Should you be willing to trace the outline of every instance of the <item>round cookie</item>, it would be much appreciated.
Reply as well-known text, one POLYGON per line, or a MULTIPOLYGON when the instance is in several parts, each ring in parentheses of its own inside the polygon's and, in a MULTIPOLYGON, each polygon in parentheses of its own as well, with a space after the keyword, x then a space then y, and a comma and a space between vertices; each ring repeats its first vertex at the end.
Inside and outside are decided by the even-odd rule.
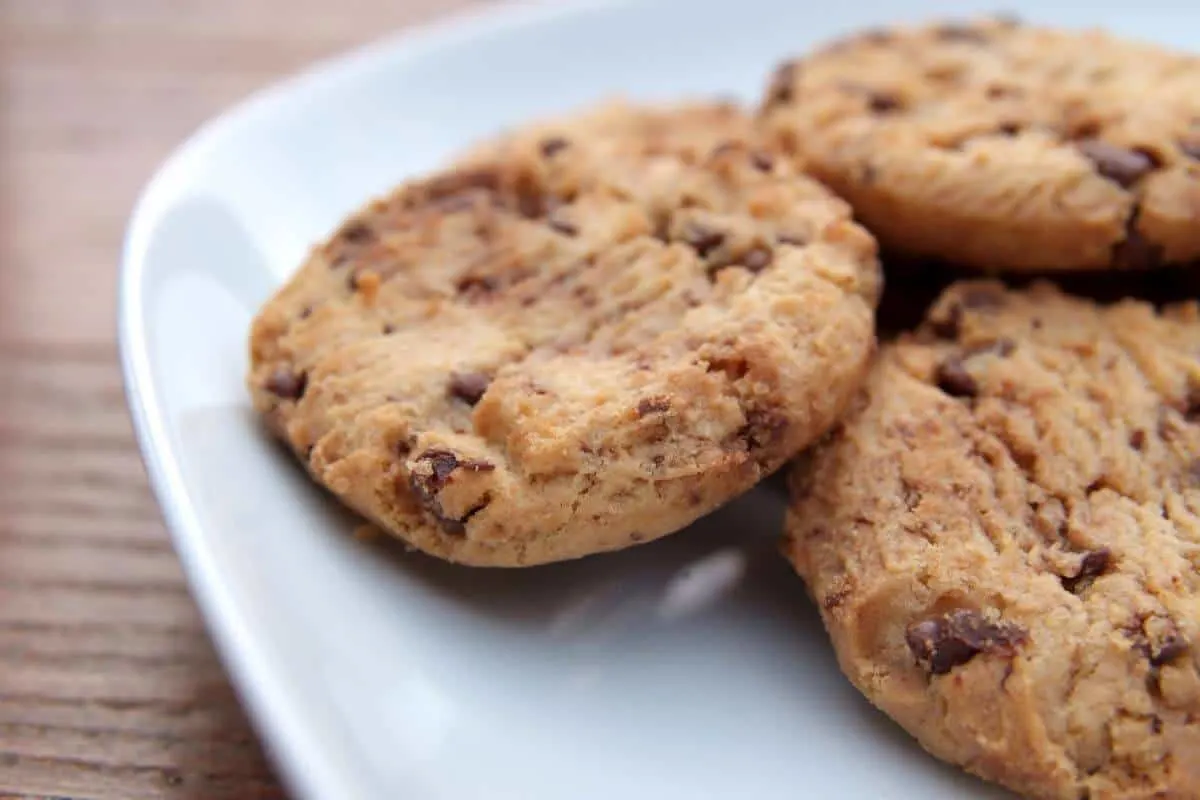
POLYGON ((1200 261, 1200 59, 1095 31, 1071 32, 1024 26, 1004 19, 866 32, 779 67, 760 109, 772 137, 849 202, 886 251, 936 259, 988 271, 1050 271, 1092 269, 1136 269, 1200 261))
MULTIPOLYGON (((535 126, 529 136, 509 135, 493 157, 407 183, 353 215, 263 308, 253 323, 249 383, 256 407, 319 481, 354 509, 417 548, 453 562, 520 567, 625 547, 673 532, 754 485, 833 424, 864 377, 874 345, 872 313, 880 287, 874 239, 851 220, 848 205, 751 145, 744 118, 686 133, 681 149, 614 141, 612 133, 535 126), (702 135, 711 137, 702 159, 695 148, 702 135)), ((623 123, 628 130, 687 123, 695 111, 624 110, 647 118, 623 123)))
POLYGON ((1200 797, 1200 307, 1193 301, 1158 313, 1147 303, 1125 301, 1107 307, 1067 296, 1045 283, 1019 293, 987 281, 953 285, 937 302, 919 332, 883 349, 866 387, 844 422, 798 463, 792 475, 785 552, 803 576, 832 637, 842 669, 861 691, 937 756, 1029 796, 1047 799, 1200 797))

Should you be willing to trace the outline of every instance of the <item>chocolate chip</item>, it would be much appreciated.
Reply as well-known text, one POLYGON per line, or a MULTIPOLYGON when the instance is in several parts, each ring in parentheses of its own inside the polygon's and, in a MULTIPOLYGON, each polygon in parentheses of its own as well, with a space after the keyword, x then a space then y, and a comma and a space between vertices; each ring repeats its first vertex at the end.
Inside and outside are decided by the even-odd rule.
POLYGON ((500 288, 501 284, 498 278, 486 275, 482 276, 475 276, 469 275, 460 279, 456 284, 456 290, 461 294, 476 298, 492 294, 500 288))
POLYGON ((636 410, 638 417, 643 417, 653 413, 661 413, 670 409, 671 404, 669 398, 661 396, 656 396, 642 399, 639 403, 636 410))
POLYGON ((1169 634, 1156 646, 1151 648, 1150 663, 1157 667, 1162 666, 1174 660, 1189 650, 1189 642, 1178 632, 1169 634))
POLYGON ((725 374, 729 380, 734 381, 739 380, 745 376, 749 369, 749 365, 745 358, 732 357, 732 358, 717 357, 710 360, 705 370, 710 373, 721 372, 725 374))
POLYGON ((1063 585, 1066 590, 1073 593, 1077 593, 1097 577, 1107 570, 1111 562, 1111 551, 1107 548, 1101 548, 1085 554, 1081 560, 1079 570, 1076 575, 1062 578, 1063 585))
POLYGON ((1200 141, 1195 141, 1191 142, 1179 142, 1179 149, 1188 157, 1195 160, 1200 160, 1200 141))
POLYGON ((902 105, 900 98, 893 94, 882 92, 873 92, 869 94, 868 105, 871 111, 877 114, 884 114, 901 109, 902 105))
POLYGON ((1130 446, 1139 451, 1140 451, 1144 448, 1146 441, 1146 432, 1141 429, 1137 429, 1130 434, 1129 441, 1130 446))
POLYGON ((997 132, 1001 135, 1011 137, 1018 135, 1021 131, 1022 127, 1019 123, 1011 122, 1006 122, 998 125, 997 132))
POLYGON ((561 217, 552 214, 547 221, 548 226, 553 230, 565 236, 572 237, 576 236, 579 231, 577 226, 571 222, 561 217))
POLYGON ((476 405, 490 386, 491 378, 482 372, 468 372, 462 373, 456 372, 451 375, 449 386, 450 395, 463 401, 472 406, 476 405))
POLYGON ((556 154, 569 146, 569 142, 566 138, 559 136, 545 138, 540 144, 540 151, 543 156, 547 158, 553 157, 556 154))
POLYGON ((968 25, 954 24, 944 24, 935 29, 935 37, 942 41, 949 41, 973 43, 982 43, 987 41, 987 36, 977 28, 968 25))
POLYGON ((751 154, 750 159, 753 166, 757 169, 763 172, 770 172, 774 166, 774 160, 770 154, 762 151, 756 151, 751 154))
POLYGON ((795 99, 795 83, 799 70, 799 64, 794 61, 787 61, 777 67, 771 78, 765 101, 765 106, 769 107, 780 104, 789 103, 795 99))
POLYGON ((1020 97, 1024 92, 1018 87, 1000 84, 992 84, 985 90, 985 94, 988 99, 995 100, 1012 97, 1020 97))
POLYGON ((1152 169, 1158 169, 1165 165, 1165 160, 1160 151, 1151 147, 1137 147, 1131 149, 1135 152, 1143 156, 1150 161, 1152 169))
POLYGON ((414 196, 418 203, 432 203, 474 191, 482 191, 491 194, 499 193, 501 186, 501 175, 496 169, 480 168, 482 169, 456 170, 437 177, 425 182, 414 196))
POLYGON ((343 227, 338 235, 343 241, 353 244, 364 244, 375 240, 375 234, 371 227, 362 221, 352 221, 343 227))
POLYGON ((864 30, 860 35, 860 40, 867 43, 878 45, 884 45, 893 41, 894 37, 891 31, 881 28, 864 30))
POLYGON ((469 210, 475 206, 476 196, 472 193, 465 193, 441 198, 431 201, 430 205, 444 214, 451 214, 469 210))
POLYGON ((302 320, 306 319, 312 315, 313 309, 311 305, 303 307, 298 314, 298 319, 302 320))
POLYGON ((718 143, 713 149, 710 154, 710 158, 715 159, 741 149, 741 145, 736 140, 725 140, 718 143))
POLYGON ((832 611, 842 605, 850 595, 850 590, 847 588, 842 588, 825 596, 822 601, 822 605, 826 611, 832 611))
POLYGON ((516 183, 515 188, 517 212, 529 219, 536 219, 541 217, 549 211, 549 200, 536 181, 530 176, 523 175, 516 183))
POLYGON ((741 428, 738 433, 739 438, 745 441, 748 450, 764 448, 777 442, 789 426, 789 421, 787 417, 776 411, 764 409, 752 409, 746 413, 746 425, 741 428))
POLYGON ((1111 259, 1114 267, 1133 270, 1147 270, 1154 269, 1162 265, 1164 254, 1164 247, 1147 239, 1138 231, 1138 220, 1140 216, 1140 206, 1135 206, 1126 223, 1125 230, 1125 237, 1113 247, 1111 259))
POLYGON ((1113 181, 1125 188, 1129 188, 1154 168, 1154 162, 1143 152, 1125 148, 1097 139, 1088 139, 1077 143, 1077 149, 1093 163, 1100 175, 1113 181))
POLYGON ((1025 629, 1010 623, 991 622, 978 612, 967 610, 958 610, 942 616, 917 622, 907 626, 906 641, 918 664, 934 675, 944 675, 956 667, 967 663, 980 654, 1013 655, 1015 648, 1028 640, 1025 629))
POLYGON ((458 529, 452 532, 460 534, 465 533, 465 525, 474 517, 484 510, 490 505, 492 498, 491 493, 485 493, 478 503, 470 508, 459 520, 445 521, 442 524, 445 529, 447 526, 447 522, 453 522, 453 526, 458 529))
POLYGON ((683 241, 693 248, 701 258, 706 257, 713 250, 721 246, 725 240, 725 234, 720 231, 710 228, 700 223, 694 222, 688 222, 683 232, 683 241))
POLYGON ((762 247, 755 247, 745 253, 740 260, 742 265, 751 272, 756 273, 760 272, 772 263, 773 255, 769 249, 762 247))
POLYGON ((423 479, 421 487, 423 491, 431 494, 441 490, 445 486, 454 470, 458 467, 459 463, 457 456, 453 452, 442 450, 431 450, 422 454, 417 460, 428 462, 431 468, 431 475, 423 479))
POLYGON ((776 241, 781 244, 785 244, 798 247, 802 247, 808 245, 808 241, 803 235, 792 233, 781 233, 776 236, 776 241))
POLYGON ((962 305, 955 303, 948 308, 945 317, 932 318, 929 323, 932 331, 938 338, 950 340, 957 338, 961 331, 961 325, 963 314, 963 309, 962 305))
POLYGON ((277 368, 270 376, 265 383, 265 388, 277 396, 284 399, 299 399, 304 394, 307 383, 307 375, 303 372, 297 373, 287 368, 277 368))
POLYGON ((962 359, 957 357, 949 357, 937 367, 936 376, 937 386, 948 395, 955 397, 975 397, 979 391, 978 383, 968 372, 962 359))
POLYGON ((493 471, 496 466, 488 462, 476 460, 459 460, 455 454, 446 450, 435 449, 424 452, 419 456, 409 477, 409 485, 414 495, 448 533, 459 534, 465 532, 464 519, 455 519, 445 515, 437 495, 450 481, 451 477, 456 470, 463 469, 475 472, 493 471))
POLYGON ((1184 416, 1190 422, 1195 422, 1200 421, 1200 384, 1189 386, 1185 399, 1184 416))

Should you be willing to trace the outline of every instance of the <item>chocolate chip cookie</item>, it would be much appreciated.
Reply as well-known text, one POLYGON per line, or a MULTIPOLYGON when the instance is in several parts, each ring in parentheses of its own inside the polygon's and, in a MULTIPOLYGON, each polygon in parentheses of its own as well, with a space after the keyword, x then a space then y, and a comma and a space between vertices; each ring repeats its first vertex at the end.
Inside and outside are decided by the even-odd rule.
POLYGON ((1200 797, 1200 308, 1195 301, 1162 310, 1134 300, 1105 306, 1067 296, 1045 283, 1017 292, 990 282, 967 282, 948 288, 917 332, 885 347, 850 415, 793 471, 785 551, 803 576, 832 636, 841 666, 853 683, 935 755, 1029 796, 1050 798, 1200 797))
POLYGON ((1139 269, 1198 261, 1200 252, 1200 59, 1094 31, 1068 32, 1021 25, 1009 20, 976 21, 866 32, 782 65, 774 75, 761 107, 766 124, 780 144, 849 201, 886 251, 942 260, 987 271, 1107 269, 1139 269))
POLYGON ((621 548, 671 533, 752 486, 833 424, 863 380, 874 345, 872 315, 879 288, 875 241, 852 220, 848 205, 754 144, 745 119, 712 109, 623 110, 643 117, 588 125, 536 126, 457 167, 407 183, 353 215, 263 308, 252 325, 250 385, 256 408, 318 481, 351 507, 417 548, 453 562, 520 567, 621 548), (705 126, 645 140, 615 132, 690 126, 699 115, 705 126))

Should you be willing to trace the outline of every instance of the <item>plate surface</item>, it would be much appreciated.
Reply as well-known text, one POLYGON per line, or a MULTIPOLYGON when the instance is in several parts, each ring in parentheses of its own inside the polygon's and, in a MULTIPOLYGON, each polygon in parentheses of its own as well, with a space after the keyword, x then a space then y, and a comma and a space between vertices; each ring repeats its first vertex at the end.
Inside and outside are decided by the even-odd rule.
MULTIPOLYGON (((407 800, 681 798, 942 798, 1007 796, 931 759, 856 693, 840 675, 815 612, 774 546, 783 500, 778 486, 763 486, 684 533, 633 551, 522 572, 460 570, 393 547, 361 544, 349 535, 357 523, 323 496, 257 427, 243 387, 247 326, 256 307, 346 211, 483 135, 526 118, 569 109, 617 93, 644 100, 722 94, 753 100, 773 63, 828 36, 890 21, 995 10, 993 3, 970 0, 876 0, 820 5, 782 0, 653 0, 499 8, 369 47, 262 94, 203 129, 163 166, 139 202, 129 232, 121 282, 121 341, 131 407, 152 480, 199 604, 251 713, 296 795, 319 800, 402 798, 407 800)), ((1008 1, 1005 8, 1037 22, 1106 28, 1196 49, 1197 13, 1176 0, 1008 1)))

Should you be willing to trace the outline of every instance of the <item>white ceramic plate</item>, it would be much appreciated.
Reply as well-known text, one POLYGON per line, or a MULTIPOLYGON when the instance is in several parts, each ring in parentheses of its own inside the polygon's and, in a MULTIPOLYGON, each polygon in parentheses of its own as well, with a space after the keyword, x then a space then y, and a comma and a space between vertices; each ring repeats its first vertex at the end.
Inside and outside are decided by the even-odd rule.
MULTIPOLYGON (((621 93, 647 99, 720 94, 753 99, 774 62, 827 36, 899 19, 995 10, 989 2, 882 0, 816 4, 787 0, 681 0, 503 7, 370 47, 271 90, 206 127, 167 162, 144 193, 130 226, 121 282, 121 341, 130 402, 151 477, 194 591, 231 672, 291 788, 306 798, 500 799, 941 798, 1002 795, 928 757, 842 680, 818 620, 773 542, 782 506, 778 489, 764 486, 684 533, 634 551, 525 572, 470 571, 352 540, 353 519, 336 509, 257 428, 243 388, 246 328, 255 308, 341 216, 365 199, 501 126, 621 93)), ((1197 14, 1178 0, 1030 0, 1006 5, 1028 19, 1077 26, 1095 24, 1181 46, 1197 46, 1197 14)))

